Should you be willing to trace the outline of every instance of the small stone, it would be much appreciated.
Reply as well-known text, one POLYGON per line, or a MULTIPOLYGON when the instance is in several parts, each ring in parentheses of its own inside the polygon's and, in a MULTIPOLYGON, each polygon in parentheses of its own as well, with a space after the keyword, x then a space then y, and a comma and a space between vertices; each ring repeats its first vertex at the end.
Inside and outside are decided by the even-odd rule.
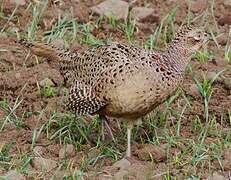
POLYGON ((231 0, 224 0, 223 3, 225 6, 230 8, 231 6, 231 0))
POLYGON ((129 171, 125 170, 120 170, 114 174, 114 179, 116 180, 120 180, 124 179, 125 176, 129 174, 129 171))
POLYGON ((52 178, 53 179, 64 179, 64 177, 66 177, 70 176, 70 172, 69 174, 68 172, 64 170, 60 170, 56 172, 55 172, 52 178))
POLYGON ((34 161, 34 165, 35 169, 39 170, 40 171, 44 171, 49 172, 56 167, 57 167, 57 162, 53 160, 49 159, 47 159, 40 157, 35 157, 33 163, 34 161))
POLYGON ((216 172, 214 173, 213 174, 211 177, 207 178, 209 180, 226 180, 226 178, 225 177, 221 175, 216 172))
POLYGON ((51 79, 47 78, 44 79, 39 82, 39 84, 41 87, 50 86, 50 87, 55 86, 51 79))
POLYGON ((0 175, 4 174, 5 170, 4 168, 0 166, 0 175))
POLYGON ((154 14, 154 9, 145 7, 134 7, 133 9, 132 7, 131 14, 131 18, 135 19, 139 21, 146 22, 144 21, 155 22, 159 22, 160 17, 159 16, 159 15, 154 14))
POLYGON ((77 20, 79 22, 83 22, 87 23, 87 18, 91 12, 91 11, 88 7, 88 6, 83 3, 74 3, 77 5, 73 6, 74 10, 73 15, 77 20))
POLYGON ((189 90, 188 94, 194 97, 197 97, 201 95, 198 89, 196 84, 192 84, 189 86, 189 90))
POLYGON ((223 152, 223 156, 226 160, 230 161, 231 164, 231 148, 229 149, 225 149, 223 152))
POLYGON ((218 44, 219 44, 223 46, 224 45, 226 45, 228 38, 225 33, 223 33, 217 38, 218 44))
POLYGON ((223 162, 223 166, 225 171, 231 171, 231 161, 230 161, 226 159, 224 159, 223 162))
POLYGON ((26 4, 26 1, 24 0, 10 0, 10 3, 16 4, 20 6, 22 6, 26 4))
POLYGON ((62 39, 55 39, 54 42, 53 40, 51 44, 58 48, 64 48, 65 44, 64 40, 62 39))
POLYGON ((36 146, 33 150, 33 153, 34 151, 35 155, 40 156, 44 155, 46 153, 46 149, 42 146, 36 146))
POLYGON ((224 81, 225 88, 228 90, 231 90, 231 79, 229 78, 225 78, 224 81))
POLYGON ((19 173, 15 170, 11 170, 9 171, 5 174, 5 178, 8 180, 26 180, 26 179, 23 175, 19 173))
POLYGON ((114 163, 112 167, 115 168, 113 167, 120 169, 121 170, 125 170, 129 169, 130 165, 131 167, 131 162, 128 160, 124 158, 120 160, 115 163, 114 163))
POLYGON ((129 6, 130 5, 126 2, 121 0, 107 0, 95 6, 91 7, 91 10, 97 14, 101 15, 105 15, 107 17, 112 17, 112 16, 116 18, 117 19, 126 19, 129 6))
POLYGON ((224 158, 223 162, 223 166, 226 171, 231 171, 231 149, 225 149, 223 152, 223 160, 224 158))
POLYGON ((15 77, 16 79, 20 79, 21 77, 21 73, 17 72, 16 74, 15 72, 15 77))
POLYGON ((224 26, 226 24, 230 25, 231 23, 231 14, 225 14, 220 18, 218 20, 218 24, 222 26, 224 26))
POLYGON ((208 72, 206 76, 208 78, 206 79, 210 81, 214 80, 214 82, 220 81, 218 80, 220 79, 219 76, 215 79, 214 79, 217 75, 217 73, 215 72, 208 72))
POLYGON ((211 62, 216 65, 221 67, 226 66, 228 65, 228 61, 224 58, 213 58, 211 62))
POLYGON ((208 3, 207 0, 195 0, 197 1, 193 1, 192 4, 191 8, 192 12, 197 13, 202 11, 206 8, 208 3))
POLYGON ((151 144, 144 144, 142 148, 137 150, 135 153, 139 158, 141 160, 146 161, 153 160, 157 162, 161 162, 165 160, 166 158, 166 154, 164 149, 163 151, 163 148, 156 146, 155 146, 151 144))
POLYGON ((169 7, 170 6, 177 3, 177 0, 167 0, 166 3, 169 7))
POLYGON ((65 157, 71 158, 69 157, 74 157, 75 155, 75 148, 72 144, 69 144, 65 145, 61 150, 60 148, 59 154, 59 158, 62 159, 67 158, 65 157))

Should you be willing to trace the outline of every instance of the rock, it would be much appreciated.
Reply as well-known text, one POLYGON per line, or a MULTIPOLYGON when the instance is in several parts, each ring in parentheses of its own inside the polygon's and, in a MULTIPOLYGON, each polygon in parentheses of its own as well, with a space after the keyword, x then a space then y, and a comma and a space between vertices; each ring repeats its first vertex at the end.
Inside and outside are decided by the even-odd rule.
POLYGON ((228 38, 225 33, 223 33, 217 38, 218 44, 219 44, 223 46, 226 45, 228 38))
POLYGON ((224 159, 223 162, 223 166, 225 171, 231 171, 231 161, 230 161, 226 159, 224 159))
POLYGON ((160 162, 165 160, 166 159, 166 155, 165 150, 162 150, 164 149, 157 146, 155 146, 151 144, 146 144, 140 149, 136 150, 135 154, 139 157, 139 159, 144 161, 153 160, 157 162, 160 162))
POLYGON ((197 13, 202 11, 206 8, 208 3, 207 0, 195 0, 197 1, 192 1, 191 9, 193 13, 197 13))
POLYGON ((5 174, 5 178, 8 180, 26 180, 26 179, 23 175, 19 173, 15 170, 11 170, 9 171, 5 174))
POLYGON ((20 79, 21 78, 21 74, 22 73, 19 72, 15 73, 15 77, 16 79, 20 79))
POLYGON ((51 79, 47 78, 44 79, 39 82, 39 84, 41 87, 50 86, 50 87, 55 86, 51 79))
POLYGON ((231 8, 231 0, 224 0, 223 3, 225 6, 231 8))
POLYGON ((91 10, 83 3, 75 3, 76 5, 75 4, 74 9, 73 16, 76 17, 76 18, 78 22, 87 22, 89 15, 91 12, 91 10))
POLYGON ((4 168, 0 166, 0 175, 4 174, 5 170, 4 168))
POLYGON ((67 157, 70 158, 70 157, 74 157, 75 155, 75 148, 72 144, 69 144, 65 145, 65 147, 61 148, 59 152, 59 159, 63 159, 67 157))
POLYGON ((24 0, 10 0, 10 3, 15 4, 21 6, 22 6, 26 4, 26 1, 24 0))
POLYGON ((115 168, 117 168, 121 170, 125 170, 129 169, 130 165, 131 167, 131 162, 128 160, 124 158, 120 160, 115 163, 114 163, 112 167, 115 168))
POLYGON ((216 82, 220 80, 220 76, 219 76, 215 79, 214 79, 217 75, 217 73, 215 72, 208 72, 206 76, 208 78, 206 79, 210 81, 214 80, 214 82, 216 82))
POLYGON ((126 19, 129 6, 130 5, 126 2, 121 0, 106 0, 101 3, 95 6, 91 7, 91 10, 95 13, 100 15, 104 15, 108 17, 114 16, 117 19, 126 19))
POLYGON ((132 9, 130 13, 132 19, 135 19, 139 21, 145 22, 149 21, 147 22, 159 22, 160 18, 160 16, 156 14, 155 15, 154 9, 145 7, 136 7, 132 8, 132 9))
POLYGON ((46 149, 42 146, 36 146, 33 150, 33 153, 34 151, 35 155, 40 156, 44 155, 46 153, 46 149))
POLYGON ((227 171, 231 171, 231 149, 225 149, 223 152, 223 160, 224 158, 223 163, 224 169, 227 171))
POLYGON ((58 48, 62 48, 60 49, 64 48, 65 44, 64 40, 62 39, 55 39, 54 42, 53 40, 51 44, 58 48))
POLYGON ((225 149, 223 152, 223 156, 226 160, 230 161, 231 164, 231 148, 229 149, 225 149))
POLYGON ((201 95, 198 89, 196 84, 192 84, 189 86, 189 90, 188 94, 194 97, 197 97, 201 95))
POLYGON ((229 78, 225 78, 223 82, 224 82, 225 87, 227 90, 231 90, 231 79, 229 78))
POLYGON ((223 16, 218 19, 218 24, 222 26, 224 26, 226 24, 230 25, 231 23, 231 14, 224 14, 223 16))
POLYGON ((224 58, 212 58, 212 61, 211 62, 216 65, 221 67, 226 66, 228 65, 228 61, 224 58))
POLYGON ((170 6, 177 3, 177 0, 167 0, 166 3, 169 7, 170 6))
POLYGON ((214 173, 213 174, 211 177, 207 178, 207 180, 226 180, 226 178, 225 177, 221 175, 216 172, 214 173))
POLYGON ((154 178, 153 178, 153 174, 158 174, 160 173, 155 173, 152 165, 150 164, 154 164, 152 162, 148 162, 142 163, 138 162, 134 162, 129 170, 129 175, 133 174, 135 178, 140 180, 147 179, 156 179, 154 178))
POLYGON ((63 177, 67 177, 70 176, 70 173, 66 172, 68 171, 62 170, 58 170, 58 171, 54 173, 52 179, 66 179, 63 177))
POLYGON ((57 162, 53 160, 49 159, 47 159, 40 157, 35 157, 33 163, 34 161, 34 165, 35 169, 39 170, 40 171, 44 171, 49 172, 57 166, 57 162))
POLYGON ((129 171, 125 170, 119 170, 119 171, 115 173, 113 178, 116 180, 123 180, 124 178, 125 175, 126 177, 129 173, 129 171))

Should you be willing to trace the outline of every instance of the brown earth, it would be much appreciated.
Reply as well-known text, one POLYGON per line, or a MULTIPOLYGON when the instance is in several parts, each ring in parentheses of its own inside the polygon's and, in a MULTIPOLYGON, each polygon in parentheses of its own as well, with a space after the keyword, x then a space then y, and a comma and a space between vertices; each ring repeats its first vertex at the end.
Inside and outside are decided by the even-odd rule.
MULTIPOLYGON (((6 31, 0 34, 0 101, 8 101, 11 107, 20 100, 22 101, 17 109, 11 116, 19 118, 23 123, 21 126, 13 122, 8 123, 0 133, 0 153, 2 144, 12 143, 9 153, 17 157, 18 152, 24 152, 24 154, 33 154, 31 148, 33 132, 41 127, 51 116, 54 110, 61 112, 63 111, 61 106, 64 92, 58 87, 62 86, 62 78, 56 69, 50 67, 46 60, 38 58, 16 47, 11 41, 16 38, 15 30, 21 34, 25 33, 25 27, 30 26, 32 15, 31 11, 26 10, 30 0, 21 0, 18 8, 16 11, 16 17, 12 18, 9 22, 0 16, 0 27, 5 27, 6 31), (43 97, 39 94, 39 83, 46 78, 49 78, 58 90, 56 97, 47 98, 43 97), (37 113, 43 111, 45 113, 37 113)), ((231 75, 230 66, 224 58, 224 51, 228 36, 229 26, 231 23, 231 7, 223 2, 223 0, 215 1, 214 17, 210 16, 206 21, 206 26, 209 31, 224 33, 218 39, 219 49, 213 41, 208 44, 209 50, 213 53, 213 57, 207 62, 202 63, 193 59, 190 66, 193 72, 188 71, 182 88, 184 95, 193 101, 185 110, 181 123, 181 130, 180 135, 186 138, 197 139, 200 133, 195 133, 190 130, 193 119, 197 116, 205 122, 203 99, 197 89, 192 76, 196 76, 202 83, 203 75, 209 79, 216 72, 225 70, 214 84, 213 94, 209 103, 209 118, 215 117, 222 131, 227 131, 231 128, 229 123, 231 102, 231 88, 230 81, 231 75), (217 26, 213 23, 217 21, 217 26)), ((137 139, 137 144, 133 144, 134 156, 130 160, 131 164, 129 169, 115 170, 112 159, 108 158, 104 158, 104 174, 97 178, 102 179, 115 175, 119 177, 127 173, 129 174, 129 179, 142 179, 145 177, 152 179, 160 179, 160 176, 153 176, 153 174, 161 174, 162 170, 169 168, 166 155, 151 146, 142 147, 141 142, 137 139), (150 152, 157 156, 155 162, 151 162, 149 155, 150 152)), ((99 3, 102 0, 63 0, 56 3, 49 3, 47 8, 39 21, 37 34, 37 40, 41 39, 44 31, 50 30, 57 21, 59 13, 61 13, 69 18, 75 17, 79 23, 95 23, 99 17, 91 12, 90 7, 99 3), (73 14, 69 11, 72 6, 73 14)), ((177 15, 174 23, 178 27, 187 15, 188 7, 186 1, 176 0, 167 0, 163 1, 151 0, 139 0, 133 6, 145 6, 147 5, 155 10, 155 20, 150 19, 138 23, 135 33, 135 39, 141 42, 145 40, 150 34, 154 32, 161 19, 171 10, 178 5, 177 15)), ((36 146, 42 157, 59 162, 59 150, 63 147, 58 140, 49 140, 43 130, 36 142, 36 146)), ((93 30, 93 35, 99 39, 107 39, 111 33, 114 40, 117 41, 127 42, 126 36, 119 30, 111 30, 105 22, 102 28, 93 30)), ((73 168, 79 168, 80 164, 79 160, 85 156, 94 156, 99 150, 86 143, 85 147, 70 157, 73 164, 73 168)), ((202 0, 192 1, 192 5, 191 10, 195 17, 203 12, 211 5, 210 1, 202 0)), ((223 176, 228 177, 231 170, 231 164, 229 158, 223 170, 216 160, 212 161, 212 169, 215 171, 220 171, 223 176)), ((16 5, 13 1, 3 0, 0 4, 4 15, 9 17, 16 5)), ((181 113, 185 105, 185 101, 182 95, 170 106, 181 113)), ((180 179, 184 177, 186 170, 175 167, 171 165, 173 175, 180 179)), ((75 50, 82 51, 88 47, 87 45, 81 45, 75 42, 69 44, 71 50, 75 50)), ((185 144, 178 144, 176 147, 171 149, 170 155, 175 156, 185 144)), ((93 166, 89 166, 86 171, 94 176, 99 164, 93 166)), ((0 109, 0 126, 4 121, 7 114, 6 110, 0 109)), ((167 124, 170 132, 174 131, 173 127, 177 120, 171 118, 167 124)), ((205 140, 207 144, 219 140, 211 135, 205 140)), ((117 145, 121 152, 124 152, 126 143, 117 145)), ((192 167, 188 166, 188 168, 195 172, 199 171, 200 167, 192 167)), ((31 171, 37 170, 33 162, 30 166, 31 171)), ((165 151, 165 142, 161 142, 160 148, 165 151)), ((228 157, 231 151, 226 150, 224 160, 228 157)), ((50 177, 55 173, 51 170, 45 177, 50 177)), ((145 132, 140 130, 140 136, 145 137, 145 132)), ((7 173, 7 168, 3 168, 2 174, 7 173)), ((37 1, 30 1, 34 6, 37 1)), ((38 170, 33 174, 38 175, 38 170)), ((91 139, 94 139, 94 132, 91 139)), ((198 24, 203 24, 199 20, 198 24)), ((160 109, 165 108, 161 105, 160 109)), ((164 133, 160 130, 160 134, 164 133)), ((51 127, 55 129, 58 127, 51 127)))

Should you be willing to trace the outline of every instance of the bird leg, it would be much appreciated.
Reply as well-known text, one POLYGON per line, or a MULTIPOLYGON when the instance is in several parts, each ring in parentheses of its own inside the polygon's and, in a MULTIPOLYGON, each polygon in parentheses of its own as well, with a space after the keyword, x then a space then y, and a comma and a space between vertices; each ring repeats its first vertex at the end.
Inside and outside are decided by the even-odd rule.
MULTIPOLYGON (((109 125, 106 117, 102 115, 100 115, 100 117, 102 120, 102 129, 104 129, 104 125, 105 126, 111 137, 114 143, 115 141, 115 139, 112 131, 109 125)), ((104 133, 103 132, 103 137, 102 138, 104 142, 105 138, 104 133)))
POLYGON ((126 155, 127 157, 131 157, 131 133, 133 126, 134 125, 130 122, 128 122, 127 127, 127 150, 126 155))

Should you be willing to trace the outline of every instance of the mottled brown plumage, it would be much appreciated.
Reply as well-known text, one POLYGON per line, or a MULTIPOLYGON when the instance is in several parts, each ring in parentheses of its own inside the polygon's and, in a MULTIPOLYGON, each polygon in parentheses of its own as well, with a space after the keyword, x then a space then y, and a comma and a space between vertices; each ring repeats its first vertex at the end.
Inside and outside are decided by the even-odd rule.
POLYGON ((187 65, 193 52, 199 49, 203 43, 207 40, 207 34, 189 27, 184 27, 178 33, 166 51, 162 53, 150 51, 140 48, 115 42, 111 44, 92 48, 82 53, 76 53, 68 51, 63 51, 48 45, 42 45, 34 43, 28 43, 21 40, 18 43, 30 48, 35 54, 46 57, 51 60, 58 60, 61 73, 71 86, 68 105, 68 108, 78 114, 92 114, 96 113, 105 116, 120 118, 129 122, 128 135, 128 148, 127 155, 130 156, 130 136, 132 124, 137 120, 147 114, 173 94, 178 86, 182 83, 184 72, 187 65))

